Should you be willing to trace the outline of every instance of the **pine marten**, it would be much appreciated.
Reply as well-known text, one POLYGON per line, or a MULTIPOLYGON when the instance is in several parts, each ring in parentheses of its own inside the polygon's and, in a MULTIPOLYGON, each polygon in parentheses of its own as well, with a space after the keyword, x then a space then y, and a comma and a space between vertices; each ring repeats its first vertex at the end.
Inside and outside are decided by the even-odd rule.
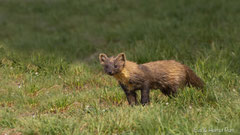
POLYGON ((187 66, 173 60, 164 60, 140 64, 126 60, 126 57, 124 53, 121 53, 116 56, 109 57, 104 53, 99 54, 99 59, 101 64, 104 68, 105 73, 109 75, 114 77, 119 83, 121 87, 124 91, 126 95, 129 104, 131 105, 138 104, 136 91, 141 89, 141 104, 145 105, 150 102, 149 95, 150 89, 160 89, 162 93, 168 96, 173 96, 177 93, 178 89, 180 89, 187 85, 188 86, 193 86, 202 89, 204 86, 204 82, 187 66))

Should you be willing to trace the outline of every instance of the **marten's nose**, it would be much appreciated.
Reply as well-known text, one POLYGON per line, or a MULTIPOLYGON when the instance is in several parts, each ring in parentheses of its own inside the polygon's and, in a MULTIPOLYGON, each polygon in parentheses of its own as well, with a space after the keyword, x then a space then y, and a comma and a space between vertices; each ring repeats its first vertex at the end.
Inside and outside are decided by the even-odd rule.
POLYGON ((113 75, 113 72, 111 71, 108 72, 109 75, 113 75))

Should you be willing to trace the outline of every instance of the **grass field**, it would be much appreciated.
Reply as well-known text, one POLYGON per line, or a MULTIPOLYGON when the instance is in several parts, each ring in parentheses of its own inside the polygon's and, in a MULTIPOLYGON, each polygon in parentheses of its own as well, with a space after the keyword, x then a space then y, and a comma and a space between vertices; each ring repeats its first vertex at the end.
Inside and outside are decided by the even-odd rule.
POLYGON ((0 0, 0 134, 7 134, 125 134, 138 134, 142 135, 161 134, 190 134, 240 134, 240 15, 239 0, 156 0, 149 1, 129 0, 31 0, 0 0), (192 88, 186 88, 179 93, 177 97, 171 99, 161 94, 159 90, 151 91, 151 104, 147 106, 129 106, 123 92, 114 79, 104 74, 97 57, 100 52, 115 55, 120 52, 125 52, 128 59, 140 63, 157 60, 174 59, 191 67, 206 83, 206 87, 203 93, 192 88))

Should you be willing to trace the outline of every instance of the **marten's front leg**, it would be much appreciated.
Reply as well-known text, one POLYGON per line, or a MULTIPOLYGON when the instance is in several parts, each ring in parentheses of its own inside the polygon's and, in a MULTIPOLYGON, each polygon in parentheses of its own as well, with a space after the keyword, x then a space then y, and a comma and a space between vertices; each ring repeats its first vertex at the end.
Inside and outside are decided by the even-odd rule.
POLYGON ((121 83, 119 81, 119 83, 121 87, 124 91, 126 95, 129 105, 137 105, 138 103, 137 99, 137 95, 135 91, 130 91, 126 88, 128 87, 126 87, 121 83))
POLYGON ((135 91, 125 91, 125 92, 129 105, 137 105, 138 103, 137 99, 137 95, 135 91))
POLYGON ((149 95, 150 92, 149 85, 148 83, 144 83, 143 88, 141 90, 141 104, 144 105, 150 102, 149 95))

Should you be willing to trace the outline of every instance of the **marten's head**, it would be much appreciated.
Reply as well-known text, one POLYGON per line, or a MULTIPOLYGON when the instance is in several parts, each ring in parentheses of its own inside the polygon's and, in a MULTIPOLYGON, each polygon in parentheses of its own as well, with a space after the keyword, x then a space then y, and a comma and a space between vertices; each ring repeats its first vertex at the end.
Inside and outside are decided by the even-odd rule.
POLYGON ((121 53, 116 56, 117 57, 111 56, 113 57, 108 57, 106 54, 102 53, 100 54, 99 55, 99 59, 102 66, 103 64, 104 70, 108 75, 114 75, 121 72, 123 69, 125 65, 126 59, 126 57, 124 53, 121 53))

